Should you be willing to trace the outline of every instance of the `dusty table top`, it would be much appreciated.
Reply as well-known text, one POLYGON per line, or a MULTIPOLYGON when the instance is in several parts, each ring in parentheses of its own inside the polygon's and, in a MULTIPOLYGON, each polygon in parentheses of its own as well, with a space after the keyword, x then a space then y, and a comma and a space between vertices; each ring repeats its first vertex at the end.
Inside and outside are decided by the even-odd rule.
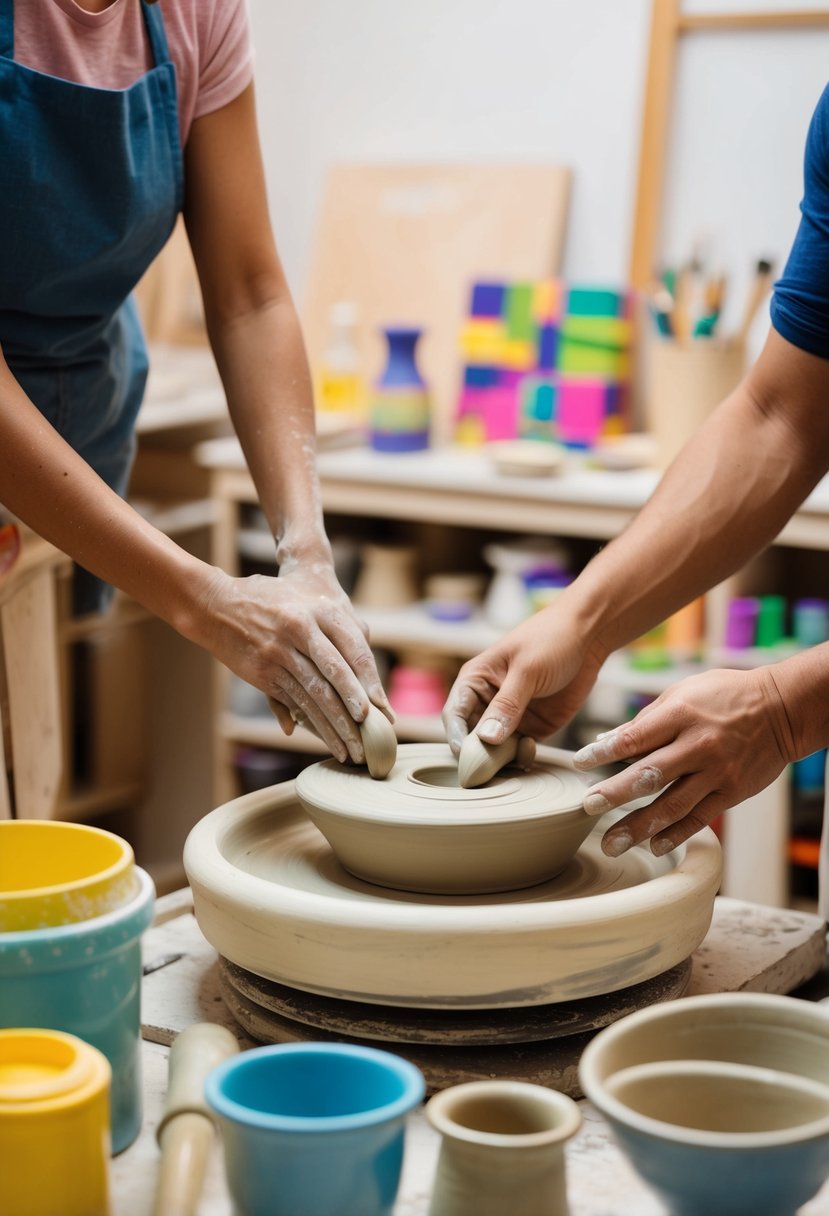
MULTIPOLYGON (((245 1046, 251 1045, 228 1016, 216 988, 216 957, 195 924, 187 891, 159 900, 157 923, 144 937, 145 960, 156 963, 178 954, 178 959, 144 977, 143 1010, 145 1040, 143 1047, 145 1113, 139 1140, 112 1162, 113 1216, 149 1216, 160 1159, 155 1137, 167 1087, 167 1046, 183 1026, 201 1020, 226 1022, 245 1046)), ((718 898, 710 932, 695 955, 691 993, 736 990, 792 992, 825 961, 825 927, 817 917, 718 898)), ((583 1127, 566 1149, 571 1216, 665 1216, 666 1209, 638 1178, 615 1145, 605 1120, 586 1102, 582 1100, 583 1127)), ((419 1111, 408 1120, 403 1177, 394 1216, 426 1216, 440 1139, 419 1111)), ((225 1181, 219 1140, 211 1156, 198 1216, 233 1216, 225 1181)), ((829 1184, 800 1211, 800 1216, 829 1216, 829 1184)), ((829 1002, 829 970, 825 970, 802 991, 808 998, 829 1002)))

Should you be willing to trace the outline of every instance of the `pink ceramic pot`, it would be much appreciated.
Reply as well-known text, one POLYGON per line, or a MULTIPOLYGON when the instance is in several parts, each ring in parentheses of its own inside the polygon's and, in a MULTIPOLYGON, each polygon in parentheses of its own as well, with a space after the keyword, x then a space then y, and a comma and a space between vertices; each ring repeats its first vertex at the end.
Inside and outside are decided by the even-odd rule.
POLYGON ((447 696, 447 687, 445 677, 441 671, 429 668, 423 668, 407 665, 399 665, 391 671, 388 696, 390 704, 397 715, 426 716, 440 714, 447 696))

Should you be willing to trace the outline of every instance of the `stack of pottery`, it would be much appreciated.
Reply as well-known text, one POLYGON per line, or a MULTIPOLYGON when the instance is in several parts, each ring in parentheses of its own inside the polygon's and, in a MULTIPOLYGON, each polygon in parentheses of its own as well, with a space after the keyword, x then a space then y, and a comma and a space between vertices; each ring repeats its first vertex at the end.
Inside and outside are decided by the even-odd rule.
POLYGON ((0 822, 0 985, 4 991, 0 1009, 0 1026, 10 1028, 41 1028, 73 1035, 103 1053, 112 1069, 112 1146, 117 1153, 138 1135, 141 1119, 140 1017, 139 1001, 141 977, 140 937, 152 918, 154 891, 150 877, 135 865, 132 850, 125 840, 95 827, 50 821, 14 820, 0 822))
POLYGON ((484 582, 484 575, 473 573, 452 573, 448 572, 433 575, 426 579, 424 588, 429 615, 434 619, 445 622, 458 622, 471 618, 479 606, 484 582))

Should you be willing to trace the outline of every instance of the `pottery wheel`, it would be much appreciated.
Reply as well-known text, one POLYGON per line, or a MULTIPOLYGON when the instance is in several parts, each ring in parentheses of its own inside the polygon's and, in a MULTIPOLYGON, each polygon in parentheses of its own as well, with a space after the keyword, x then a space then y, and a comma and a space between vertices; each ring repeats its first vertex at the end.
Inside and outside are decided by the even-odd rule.
POLYGON ((217 952, 245 970, 282 985, 336 999, 388 1007, 466 1011, 534 1007, 584 999, 625 989, 660 975, 690 957, 707 932, 720 879, 721 859, 717 838, 707 829, 664 858, 638 846, 616 860, 604 856, 599 843, 610 817, 604 817, 563 872, 554 879, 525 890, 478 896, 437 896, 402 892, 369 884, 345 872, 298 802, 291 782, 241 797, 207 815, 191 832, 183 855, 200 928, 217 952))
POLYGON ((597 1030, 638 1009, 684 995, 690 985, 691 959, 686 960, 659 976, 614 993, 540 1007, 521 1009, 464 1011, 388 1008, 334 999, 292 989, 255 975, 220 957, 219 980, 221 993, 231 1013, 237 1018, 237 1004, 243 1021, 248 1004, 255 1006, 261 1016, 256 1025, 267 1026, 274 1014, 273 1024, 292 1023, 298 1036, 322 1031, 334 1037, 462 1047, 543 1041, 597 1030))
POLYGON ((578 1063, 595 1030, 643 1006, 683 996, 691 980, 690 958, 663 975, 608 996, 538 1009, 454 1013, 377 1008, 300 993, 259 978, 222 959, 220 963, 220 986, 224 1001, 233 1017, 252 1038, 265 1043, 316 1041, 343 1041, 376 1046, 379 1039, 386 1050, 398 1052, 422 1070, 430 1093, 473 1080, 486 1080, 496 1077, 527 1081, 553 1088, 576 1099, 583 1097, 578 1081, 578 1063))

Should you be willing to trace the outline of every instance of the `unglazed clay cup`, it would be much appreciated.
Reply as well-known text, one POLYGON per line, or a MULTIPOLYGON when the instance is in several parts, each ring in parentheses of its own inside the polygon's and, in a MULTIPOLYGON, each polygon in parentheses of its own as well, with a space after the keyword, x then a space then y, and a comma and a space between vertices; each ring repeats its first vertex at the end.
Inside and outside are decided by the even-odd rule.
POLYGON ((356 876, 381 886, 420 893, 470 895, 514 890, 544 882, 565 869, 595 824, 582 808, 585 784, 581 775, 562 767, 538 762, 530 771, 503 769, 484 788, 464 789, 459 785, 458 764, 445 744, 404 744, 398 748, 397 761, 383 782, 373 782, 364 769, 347 768, 332 760, 311 765, 296 777, 296 793, 310 818, 327 838, 341 865, 356 876))
POLYGON ((127 902, 137 891, 132 848, 126 841, 109 832, 87 825, 37 820, 0 820, 0 932, 12 932, 46 928, 87 920, 107 913, 127 902))
POLYGON ((737 993, 692 997, 638 1011, 600 1032, 588 1045, 581 1059, 579 1078, 584 1093, 607 1119, 617 1140, 639 1173, 661 1196, 674 1216, 792 1216, 822 1185, 829 1174, 829 1013, 821 1007, 787 997, 764 994, 737 993))
POLYGON ((110 1148, 109 1088, 111 1067, 99 1051, 74 1036, 48 1030, 32 1029, 0 1029, 0 1210, 13 1216, 108 1216, 110 1211, 108 1169, 110 1148))
POLYGON ((221 1126, 228 1183, 239 1216, 391 1216, 399 1184, 403 1156, 406 1115, 421 1103, 426 1087, 420 1070, 399 1056, 373 1048, 335 1043, 281 1044, 254 1049, 224 1061, 208 1074, 204 1093, 221 1126))
POLYGON ((575 1102, 564 1094, 532 1084, 507 1080, 494 1080, 462 1084, 436 1094, 425 1107, 428 1121, 443 1137, 428 1216, 540 1216, 568 1216, 564 1145, 581 1127, 581 1115, 575 1102))
POLYGON ((130 901, 105 915, 60 927, 0 934, 0 1026, 49 1028, 73 1034, 102 1051, 112 1067, 112 1146, 116 1153, 134 1141, 140 1128, 142 1105, 140 1038, 141 935, 152 919, 154 896, 153 882, 143 870, 135 868, 136 893, 130 901))

